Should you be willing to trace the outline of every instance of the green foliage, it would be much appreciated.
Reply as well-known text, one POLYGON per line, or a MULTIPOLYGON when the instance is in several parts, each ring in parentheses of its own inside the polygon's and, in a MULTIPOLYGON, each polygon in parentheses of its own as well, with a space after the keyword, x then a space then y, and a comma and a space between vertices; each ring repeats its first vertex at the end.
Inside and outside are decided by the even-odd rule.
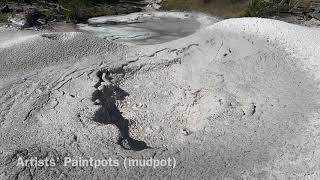
MULTIPOLYGON (((58 21, 63 20, 68 20, 78 22, 83 22, 92 17, 99 16, 109 15, 126 14, 134 12, 140 11, 141 9, 131 5, 118 3, 118 0, 0 0, 0 5, 4 5, 8 3, 12 5, 19 3, 28 4, 32 4, 36 9, 47 17, 47 20, 57 19, 58 21), (53 9, 48 2, 53 2, 59 5, 57 9, 53 9)), ((0 18, 0 22, 4 22, 3 19, 5 19, 4 14, 0 18)))
POLYGON ((5 0, 1 0, 0 3, 0 5, 1 7, 7 4, 7 1, 5 0))
POLYGON ((60 3, 63 8, 63 13, 69 20, 81 22, 91 17, 109 15, 126 14, 134 12, 140 11, 140 9, 130 5, 122 4, 117 4, 116 5, 115 0, 59 0, 60 3))
POLYGON ((60 0, 59 2, 62 7, 63 13, 65 15, 70 19, 80 19, 78 18, 83 17, 83 8, 84 10, 87 6, 91 6, 87 0, 60 0))
POLYGON ((277 15, 281 12, 288 12, 288 7, 284 5, 280 5, 278 4, 282 1, 280 0, 272 0, 268 1, 264 0, 250 0, 249 6, 247 11, 246 16, 255 17, 269 17, 273 15, 277 15))
POLYGON ((3 22, 7 22, 9 17, 9 15, 7 14, 1 14, 0 12, 0 23, 3 22))
POLYGON ((164 10, 169 10, 190 11, 196 11, 210 13, 210 14, 222 16, 227 18, 234 17, 238 17, 243 16, 246 12, 246 11, 248 4, 248 0, 163 0, 161 9, 164 10))
POLYGON ((247 16, 254 17, 265 17, 269 16, 272 12, 272 5, 271 3, 264 0, 250 0, 249 6, 247 12, 247 16))

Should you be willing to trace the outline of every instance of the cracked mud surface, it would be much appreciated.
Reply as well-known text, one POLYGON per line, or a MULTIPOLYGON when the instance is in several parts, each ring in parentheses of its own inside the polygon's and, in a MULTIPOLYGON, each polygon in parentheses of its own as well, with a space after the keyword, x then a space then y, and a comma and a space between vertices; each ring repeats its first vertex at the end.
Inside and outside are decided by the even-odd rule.
MULTIPOLYGON (((0 179, 170 179, 316 179, 320 176, 319 161, 317 157, 319 153, 319 98, 316 59, 320 54, 292 53, 290 48, 277 41, 281 36, 274 35, 267 38, 258 35, 263 24, 268 24, 269 20, 249 19, 245 23, 237 19, 230 22, 222 22, 203 29, 187 38, 162 44, 145 46, 127 46, 104 40, 90 35, 79 33, 38 34, 18 40, 13 38, 9 43, 1 44, 0 55, 1 70, 0 93, 0 179), (133 167, 125 170, 123 166, 115 167, 79 167, 63 166, 63 157, 110 158, 122 160, 126 158, 163 158, 174 157, 177 162, 176 168, 164 167, 155 169, 148 167, 133 167), (25 159, 32 157, 57 159, 55 167, 16 167, 18 157, 25 159), (220 30, 234 24, 245 27, 242 33, 220 30), (41 47, 34 49, 40 43, 41 47)), ((315 32, 301 27, 269 21, 281 27, 301 31, 315 32)))

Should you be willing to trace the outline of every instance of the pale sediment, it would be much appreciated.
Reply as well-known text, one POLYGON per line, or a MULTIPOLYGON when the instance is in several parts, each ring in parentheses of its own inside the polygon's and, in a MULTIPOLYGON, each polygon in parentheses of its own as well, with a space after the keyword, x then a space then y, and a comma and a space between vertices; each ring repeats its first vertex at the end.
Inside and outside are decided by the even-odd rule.
POLYGON ((319 53, 317 43, 320 39, 319 31, 272 20, 251 18, 242 18, 223 21, 199 29, 193 34, 183 38, 160 44, 143 46, 125 45, 105 40, 88 34, 78 33, 37 34, 23 38, 1 41, 0 46, 1 79, 0 98, 1 121, 0 132, 0 158, 0 176, 5 178, 62 179, 125 179, 129 177, 133 179, 159 179, 163 178, 182 179, 279 179, 319 179, 319 161, 316 157, 319 152, 318 121, 319 117, 318 92, 319 53), (145 167, 125 169, 121 162, 119 166, 97 168, 64 166, 60 160, 55 167, 35 167, 19 168, 15 166, 18 157, 29 158, 33 156, 44 158, 82 157, 100 159, 108 157, 122 161, 126 158, 159 159, 175 158, 177 162, 175 169, 169 166, 158 168, 145 167))

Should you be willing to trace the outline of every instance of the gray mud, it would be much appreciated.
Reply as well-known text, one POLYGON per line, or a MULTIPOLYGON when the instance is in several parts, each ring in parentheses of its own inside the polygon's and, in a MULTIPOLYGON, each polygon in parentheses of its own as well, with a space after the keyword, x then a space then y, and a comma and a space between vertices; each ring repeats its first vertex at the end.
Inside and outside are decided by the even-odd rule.
POLYGON ((197 31, 200 27, 200 22, 194 19, 183 19, 171 17, 160 17, 156 19, 145 19, 141 22, 112 24, 113 23, 102 23, 88 24, 88 28, 84 29, 80 28, 80 31, 97 35, 97 36, 121 42, 130 42, 136 44, 143 45, 154 44, 158 44, 178 39, 192 34, 197 31))

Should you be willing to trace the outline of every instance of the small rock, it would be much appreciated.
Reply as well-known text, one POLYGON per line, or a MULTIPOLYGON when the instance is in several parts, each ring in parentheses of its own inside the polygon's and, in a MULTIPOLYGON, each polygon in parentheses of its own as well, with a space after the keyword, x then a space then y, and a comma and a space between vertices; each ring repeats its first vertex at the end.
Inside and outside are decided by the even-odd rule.
POLYGON ((94 104, 97 105, 101 105, 101 100, 97 99, 98 100, 95 100, 94 104))
POLYGON ((21 14, 17 14, 13 17, 9 17, 8 20, 10 22, 11 22, 13 26, 22 27, 24 27, 26 23, 25 17, 21 14))
POLYGON ((25 13, 20 13, 16 14, 12 17, 11 17, 7 20, 12 23, 15 26, 17 26, 21 28, 27 28, 37 26, 41 26, 46 24, 45 15, 42 14, 35 9, 29 9, 24 12, 25 13))
POLYGON ((140 108, 146 108, 147 106, 147 105, 143 103, 139 103, 138 106, 140 108))
POLYGON ((132 107, 132 109, 137 110, 138 108, 138 104, 134 104, 132 107))
POLYGON ((181 129, 181 134, 184 134, 182 135, 187 136, 191 134, 191 131, 185 128, 183 129, 181 129))
POLYGON ((42 34, 42 37, 52 40, 57 40, 58 39, 58 35, 53 33, 49 33, 45 34, 42 34))
POLYGON ((137 103, 139 104, 135 104, 131 107, 136 110, 143 108, 147 108, 147 105, 143 103, 137 103))
POLYGON ((121 141, 121 145, 123 148, 128 150, 131 149, 130 143, 129 143, 128 139, 125 139, 121 141))
POLYGON ((105 82, 110 82, 108 78, 108 75, 105 73, 103 73, 102 76, 102 80, 105 82))
POLYGON ((97 88, 99 91, 103 91, 106 87, 106 86, 102 84, 97 88))
POLYGON ((42 25, 46 25, 47 23, 46 19, 39 18, 38 20, 37 18, 37 22, 41 24, 42 25))
POLYGON ((319 27, 320 25, 320 21, 314 18, 310 19, 309 21, 305 21, 304 24, 305 26, 312 27, 319 27))

